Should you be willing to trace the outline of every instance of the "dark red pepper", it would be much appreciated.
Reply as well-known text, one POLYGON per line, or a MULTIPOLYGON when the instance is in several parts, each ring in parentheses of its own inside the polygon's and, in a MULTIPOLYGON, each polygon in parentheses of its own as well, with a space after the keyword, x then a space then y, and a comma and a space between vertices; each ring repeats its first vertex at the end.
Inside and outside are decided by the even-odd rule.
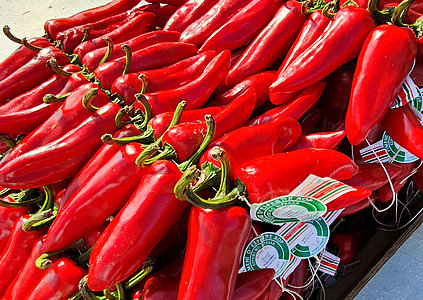
MULTIPOLYGON (((402 187, 406 184, 407 180, 406 179, 411 173, 414 169, 415 163, 406 163, 400 165, 401 169, 401 171, 399 175, 392 180, 393 187, 395 192, 398 193, 402 187)), ((392 189, 390 185, 386 184, 378 190, 378 194, 380 202, 387 202, 391 200, 392 200, 393 196, 392 189)))
POLYGON ((302 125, 303 134, 306 135, 316 132, 320 130, 319 124, 321 119, 322 111, 320 108, 314 108, 305 115, 300 121, 301 127, 302 125))
POLYGON ((378 194, 377 192, 373 192, 367 199, 363 199, 363 200, 359 202, 349 206, 345 208, 339 216, 338 219, 347 216, 354 214, 367 208, 378 199, 378 194))
POLYGON ((331 241, 338 247, 339 253, 338 255, 341 259, 340 263, 343 265, 349 264, 356 257, 358 253, 363 247, 365 243, 370 237, 372 233, 367 227, 361 227, 353 229, 351 232, 341 233, 336 233, 331 237, 331 241))
POLYGON ((172 5, 164 5, 157 9, 156 13, 155 11, 156 16, 153 21, 148 30, 149 31, 161 30, 172 15, 178 10, 180 6, 172 5))
POLYGON ((275 273, 274 269, 261 269, 253 271, 238 274, 235 286, 235 290, 232 299, 237 300, 249 300, 256 299, 262 295, 271 283, 273 279, 275 273))

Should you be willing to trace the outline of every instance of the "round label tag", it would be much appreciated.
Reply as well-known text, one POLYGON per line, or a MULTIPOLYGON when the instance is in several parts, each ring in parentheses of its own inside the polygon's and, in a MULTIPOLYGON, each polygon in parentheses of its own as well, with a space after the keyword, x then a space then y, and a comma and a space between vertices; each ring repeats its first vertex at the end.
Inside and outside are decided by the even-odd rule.
POLYGON ((312 257, 324 250, 328 242, 330 233, 329 227, 323 218, 319 218, 311 221, 304 222, 307 224, 309 230, 307 232, 296 246, 291 249, 291 253, 296 257, 303 259, 312 257))
POLYGON ((275 278, 280 276, 288 264, 290 257, 290 252, 287 244, 285 240, 277 234, 269 232, 266 232, 252 240, 247 246, 243 256, 243 265, 246 271, 250 271, 267 268, 273 268, 275 271, 275 278))
POLYGON ((280 224, 288 222, 309 221, 321 217, 327 210, 326 205, 322 202, 314 198, 302 196, 282 196, 260 204, 254 204, 250 212, 253 219, 272 224, 280 224))
POLYGON ((414 162, 420 159, 418 159, 418 158, 405 149, 403 148, 395 142, 393 140, 386 132, 384 132, 382 138, 383 147, 386 151, 389 156, 393 159, 393 161, 401 163, 407 163, 414 162))

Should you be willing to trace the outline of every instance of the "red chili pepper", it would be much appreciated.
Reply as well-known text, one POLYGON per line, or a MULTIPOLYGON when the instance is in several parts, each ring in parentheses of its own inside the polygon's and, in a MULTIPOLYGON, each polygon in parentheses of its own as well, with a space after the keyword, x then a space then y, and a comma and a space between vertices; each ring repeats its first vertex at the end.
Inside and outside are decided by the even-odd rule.
POLYGON ((333 149, 336 149, 345 137, 345 129, 340 131, 332 132, 324 132, 314 133, 306 135, 301 136, 293 147, 289 149, 289 151, 307 148, 333 149))
POLYGON ((38 257, 42 254, 41 249, 44 241, 44 237, 41 237, 35 242, 29 255, 25 263, 19 271, 19 272, 14 279, 10 284, 5 293, 2 297, 3 300, 26 299, 30 296, 32 291, 36 286, 41 279, 46 270, 39 269, 35 266, 35 262, 38 257))
POLYGON ((367 208, 372 204, 369 203, 373 202, 374 203, 377 199, 378 201, 378 194, 377 192, 373 192, 368 198, 363 200, 359 202, 349 206, 345 208, 339 216, 338 219, 354 214, 367 208))
POLYGON ((388 110, 400 91, 404 80, 411 68, 417 52, 417 41, 412 29, 385 24, 377 27, 370 33, 365 42, 359 56, 356 69, 354 75, 350 100, 345 122, 347 137, 352 145, 357 145, 365 140, 367 134, 373 126, 380 122, 388 110), (381 81, 380 74, 394 71, 396 76, 388 76, 381 81), (374 81, 377 80, 378 84, 375 86, 374 81), (389 51, 385 48, 389 45, 389 51))
POLYGON ((235 178, 234 173, 238 166, 250 160, 258 158, 262 156, 269 155, 282 152, 292 146, 300 136, 301 132, 301 127, 299 123, 291 118, 283 117, 279 117, 269 122, 254 126, 242 127, 228 133, 215 141, 203 155, 200 160, 199 165, 201 166, 207 161, 221 168, 220 162, 213 159, 213 147, 217 146, 222 148, 228 156, 231 168, 231 178, 235 178))
POLYGON ((187 110, 202 108, 206 102, 219 83, 220 83, 227 74, 229 68, 230 56, 230 51, 223 51, 214 58, 205 68, 203 73, 196 79, 180 87, 174 89, 144 94, 152 109, 153 115, 174 110, 180 101, 185 100, 187 110))
POLYGON ((145 174, 131 198, 124 207, 111 222, 94 247, 91 254, 89 263, 90 267, 87 283, 89 288, 94 291, 100 291, 122 281, 127 278, 138 269, 165 234, 185 212, 188 204, 180 201, 175 198, 173 187, 183 174, 174 163, 166 160, 159 160, 146 169, 145 174))
POLYGON ((411 181, 412 180, 414 185, 421 191, 423 190, 423 176, 422 172, 423 170, 420 166, 420 168, 417 168, 417 172, 411 177, 411 181))
POLYGON ((187 1, 185 0, 149 0, 146 2, 153 3, 164 3, 172 5, 180 6, 184 4, 187 1))
MULTIPOLYGON (((184 111, 180 119, 179 123, 184 123, 193 122, 199 120, 204 120, 205 115, 211 115, 213 118, 225 108, 221 107, 208 107, 206 108, 198 109, 194 110, 184 111)), ((171 123, 174 113, 172 112, 162 113, 157 115, 151 119, 148 123, 153 129, 155 138, 157 139, 163 135, 168 128, 171 123)))
POLYGON ((423 127, 414 113, 412 108, 408 104, 398 108, 392 109, 388 111, 382 121, 383 128, 392 139, 402 147, 406 149, 419 158, 423 160, 423 145, 422 141, 423 135, 423 127))
POLYGON ((58 65, 64 65, 70 62, 68 58, 63 52, 61 52, 58 48, 50 46, 42 49, 30 60, 9 76, 1 81, 0 82, 0 105, 4 104, 8 100, 39 85, 53 75, 53 71, 46 67, 47 61, 52 58, 56 58, 58 65))
POLYGON ((231 69, 226 80, 227 86, 234 86, 242 80, 247 77, 267 69, 280 58, 286 54, 300 31, 307 17, 301 13, 301 2, 293 1, 288 1, 281 6, 269 23, 251 43, 241 57, 231 69))
POLYGON ((256 300, 279 300, 283 294, 283 290, 281 288, 276 282, 277 281, 272 281, 267 289, 264 294, 263 294, 256 300))
MULTIPOLYGON (((421 13, 416 11, 410 7, 409 6, 407 13, 408 14, 405 14, 404 18, 407 23, 412 23, 422 16, 422 14, 421 13)), ((385 10, 393 10, 398 7, 401 1, 397 3, 396 3, 393 1, 390 2, 385 4, 383 4, 382 9, 385 10)))
POLYGON ((146 12, 153 12, 160 6, 156 5, 147 5, 130 10, 104 18, 93 23, 89 23, 73 27, 58 33, 55 38, 61 42, 64 52, 69 53, 73 51, 80 43, 87 39, 93 39, 107 34, 122 26, 124 24, 137 16, 146 12))
MULTIPOLYGON (((322 10, 320 9, 312 13, 307 19, 303 25, 301 30, 286 56, 285 57, 283 62, 279 68, 277 73, 277 77, 294 60, 312 44, 316 40, 319 38, 326 28, 330 21, 328 17, 322 14, 322 10)), ((275 93, 271 92, 269 94, 271 102, 276 105, 279 105, 286 102, 291 99, 295 96, 296 92, 292 93, 275 93)))
POLYGON ((135 101, 135 94, 145 90, 146 93, 162 91, 176 88, 191 81, 200 76, 204 69, 216 55, 216 51, 207 51, 207 52, 190 57, 163 68, 152 70, 143 71, 139 73, 133 73, 122 75, 115 80, 111 88, 112 93, 117 93, 124 98, 127 103, 135 101), (139 78, 141 73, 144 78, 139 78))
MULTIPOLYGON (((177 161, 181 162, 185 161, 195 153, 206 136, 207 129, 206 120, 198 120, 193 122, 181 123, 172 127, 163 135, 162 142, 163 145, 170 145, 176 152, 177 161)), ((252 89, 248 89, 238 95, 237 99, 232 102, 215 116, 215 132, 213 138, 215 140, 227 133, 244 125, 250 116, 254 109, 255 104, 254 93, 252 89)))
POLYGON ((118 14, 132 8, 140 2, 139 0, 114 0, 107 4, 91 9, 80 12, 72 16, 65 18, 55 19, 51 19, 45 22, 44 27, 47 34, 55 40, 58 33, 67 29, 77 26, 104 19, 111 16, 118 14))
POLYGON ((78 55, 81 60, 88 52, 89 52, 102 47, 107 47, 107 42, 103 39, 106 37, 110 38, 114 43, 121 43, 138 36, 146 32, 151 23, 155 17, 155 13, 145 12, 134 17, 115 29, 103 35, 80 44, 74 49, 73 53, 78 55))
POLYGON ((255 38, 260 32, 269 22, 281 5, 281 2, 277 0, 253 0, 248 3, 206 39, 199 50, 200 53, 209 50, 215 50, 219 52, 225 50, 234 50, 246 44, 255 38))
POLYGON ((83 97, 90 91, 93 89, 97 89, 96 91, 97 95, 93 92, 91 102, 96 107, 104 105, 110 101, 108 97, 102 92, 98 90, 98 85, 90 83, 79 87, 69 95, 62 106, 58 109, 41 125, 27 136, 6 156, 0 161, 0 168, 9 162, 15 159, 16 157, 49 143, 61 137, 66 133, 75 127, 93 113, 84 108, 82 104, 83 97))
POLYGON ((183 299, 206 298, 211 294, 216 299, 232 299, 243 248, 251 229, 251 220, 246 210, 240 207, 231 207, 223 209, 210 210, 206 210, 196 207, 192 207, 189 220, 188 233, 188 241, 178 294, 178 299, 183 299), (209 266, 212 262, 213 267, 209 266))
POLYGON ((321 80, 341 66, 356 57, 357 57, 364 42, 367 36, 375 26, 375 22, 370 14, 367 10, 353 6, 346 6, 339 11, 331 21, 323 34, 308 48, 297 57, 280 75, 271 87, 270 92, 294 92, 305 88, 321 80))
MULTIPOLYGON (((415 164, 416 163, 404 163, 406 164, 401 164, 401 173, 396 177, 392 180, 392 185, 393 183, 394 190, 396 193, 405 185, 407 181, 406 179, 411 173, 414 168, 415 164)), ((386 184, 378 190, 378 194, 380 202, 386 202, 390 201, 393 197, 392 190, 389 184, 386 184)))
MULTIPOLYGON (((301 298, 303 295, 303 286, 305 285, 307 278, 307 260, 302 259, 299 264, 294 270, 289 277, 287 284, 288 285, 288 289, 294 292, 296 292, 301 298), (295 287, 299 287, 300 288, 295 288, 295 287)), ((282 296, 281 300, 287 300, 292 298, 292 295, 286 292, 282 294, 282 296)))
POLYGON ((310 134, 319 130, 320 128, 318 127, 321 119, 322 111, 322 110, 318 108, 314 108, 305 115, 300 121, 301 127, 302 125, 303 134, 306 135, 310 134))
POLYGON ((118 58, 112 61, 107 62, 99 66, 94 72, 95 77, 100 81, 101 85, 104 89, 110 89, 116 78, 125 73, 130 73, 153 69, 161 68, 175 63, 181 60, 195 55, 197 51, 197 47, 191 44, 176 42, 165 42, 156 44, 132 53, 131 61, 128 67, 125 67, 125 64, 128 65, 128 58, 124 57, 118 58))
POLYGON ((343 265, 349 264, 356 257, 358 253, 363 247, 366 242, 370 237, 372 233, 367 227, 360 227, 358 228, 353 228, 352 232, 342 233, 336 233, 331 237, 331 241, 338 247, 339 253, 338 255, 341 259, 340 263, 343 265))
POLYGON ((17 220, 12 229, 10 237, 7 244, 0 257, 0 273, 1 277, 0 286, 0 295, 3 295, 6 290, 27 259, 35 242, 43 233, 42 231, 24 232, 22 229, 22 225, 27 221, 29 217, 28 215, 24 215, 17 220))
POLYGON ((239 83, 234 87, 228 91, 222 94, 218 94, 212 101, 207 104, 207 106, 222 106, 227 105, 235 99, 237 94, 242 90, 251 87, 254 89, 256 97, 256 104, 255 109, 262 105, 268 100, 269 96, 268 89, 272 82, 274 81, 276 73, 275 71, 266 71, 251 76, 245 79, 239 83))
POLYGON ((117 126, 114 121, 120 109, 118 104, 110 102, 99 109, 80 124, 62 136, 54 140, 49 143, 27 152, 15 158, 0 168, 0 181, 3 186, 8 186, 22 188, 27 188, 43 186, 57 182, 72 177, 81 169, 100 147, 102 142, 100 138, 103 134, 117 131, 117 126))
MULTIPOLYGON (((7 244, 13 228, 18 219, 22 216, 28 213, 28 207, 18 208, 12 208, 0 206, 0 219, 2 220, 0 230, 0 253, 3 251, 7 244)), ((6 196, 1 200, 14 202, 13 200, 6 196)))
POLYGON ((181 34, 180 41, 194 44, 200 46, 205 42, 207 38, 213 34, 218 28, 225 24, 229 18, 233 16, 247 4, 252 1, 247 2, 238 0, 220 0, 215 4, 205 13, 200 17, 185 28, 181 34))
POLYGON ((86 270, 76 265, 73 261, 68 258, 63 257, 55 262, 42 277, 38 284, 32 292, 31 295, 31 299, 37 300, 54 299, 66 299, 68 298, 78 291, 78 282, 87 274, 86 270))
POLYGON ((144 286, 142 294, 142 298, 134 298, 132 299, 151 300, 161 300, 159 299, 177 300, 178 294, 179 278, 175 278, 162 276, 153 276, 147 280, 144 286))
POLYGON ((290 117, 299 120, 310 109, 316 104, 323 92, 325 88, 326 84, 323 80, 305 89, 290 102, 270 110, 257 117, 248 123, 250 125, 255 125, 265 123, 270 121, 280 116, 290 117))
MULTIPOLYGON (((119 44, 113 46, 110 56, 109 55, 108 60, 116 59, 125 56, 125 51, 121 48, 124 44, 128 45, 132 51, 137 51, 156 44, 164 42, 177 42, 179 38, 180 33, 173 31, 154 31, 152 32, 148 32, 119 44)), ((99 65, 102 60, 106 54, 108 47, 104 47, 92 51, 88 53, 83 57, 82 62, 87 68, 89 72, 94 71, 99 65)))
POLYGON ((81 238, 92 231, 105 222, 108 217, 116 214, 126 203, 137 186, 146 169, 140 168, 135 164, 135 160, 143 150, 141 144, 135 143, 130 143, 120 148, 113 156, 105 157, 106 161, 97 162, 103 164, 97 168, 98 170, 91 177, 84 181, 80 188, 76 191, 72 195, 64 206, 59 212, 55 220, 48 231, 43 249, 43 252, 51 252, 63 249, 81 238), (95 207, 96 209, 89 209, 95 207))
POLYGON ((166 23, 174 13, 178 10, 180 6, 172 5, 167 5, 161 6, 161 7, 157 9, 156 13, 155 11, 156 16, 147 31, 151 31, 160 30, 164 27, 166 23))
POLYGON ((245 272, 238 274, 235 286, 235 290, 232 299, 237 300, 249 300, 256 299, 261 296, 270 285, 275 273, 274 269, 260 269, 255 271, 245 272))

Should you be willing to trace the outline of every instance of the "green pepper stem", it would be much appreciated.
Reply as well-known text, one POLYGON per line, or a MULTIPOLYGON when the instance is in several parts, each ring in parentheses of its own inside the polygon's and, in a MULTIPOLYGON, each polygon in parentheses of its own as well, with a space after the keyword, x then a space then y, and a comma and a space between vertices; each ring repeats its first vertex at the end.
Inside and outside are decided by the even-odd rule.
POLYGON ((41 50, 42 50, 42 48, 35 46, 29 43, 26 38, 24 38, 21 40, 21 44, 29 49, 37 52, 41 50))
MULTIPOLYGON (((139 126, 143 129, 146 128, 148 123, 151 119, 153 116, 153 114, 152 109, 147 99, 142 93, 137 93, 139 94, 135 94, 135 99, 140 102, 144 109, 144 120, 142 124, 139 126)), ((144 90, 140 91, 143 92, 143 91, 144 90)))
POLYGON ((47 67, 54 72, 58 74, 68 78, 75 73, 65 71, 59 67, 57 60, 54 58, 50 58, 46 63, 47 67))
POLYGON ((184 196, 184 192, 187 187, 188 186, 199 176, 200 172, 194 165, 189 167, 183 173, 183 174, 174 187, 174 192, 175 196, 178 200, 182 201, 186 200, 184 196))
POLYGON ((144 94, 148 85, 148 79, 146 75, 144 74, 140 74, 138 77, 138 78, 141 82, 142 83, 142 87, 140 93, 140 94, 144 94))
POLYGON ((129 71, 132 60, 132 52, 130 46, 125 44, 126 45, 122 45, 121 49, 125 51, 126 60, 125 67, 122 74, 123 75, 127 74, 129 71))
POLYGON ((108 61, 113 51, 113 49, 114 45, 112 40, 109 37, 105 37, 104 40, 107 44, 107 49, 105 54, 102 59, 99 63, 98 65, 101 65, 107 61, 108 61))
POLYGON ((87 275, 83 277, 79 283, 78 287, 81 295, 85 300, 96 300, 98 299, 94 293, 88 288, 87 283, 87 279, 88 275, 87 275))
POLYGON ((116 115, 115 119, 115 123, 118 128, 121 128, 130 123, 130 121, 128 122, 124 122, 123 119, 124 116, 127 115, 129 108, 130 107, 126 106, 125 107, 120 109, 116 115))
POLYGON ((155 261, 152 257, 148 257, 143 263, 139 271, 137 272, 127 280, 124 284, 124 288, 127 290, 131 289, 147 276, 153 269, 155 262, 155 261))
POLYGON ((82 296, 80 292, 79 291, 77 292, 69 298, 66 300, 78 300, 82 298, 82 296))
POLYGON ((3 28, 3 32, 7 38, 16 43, 21 44, 22 44, 22 40, 18 38, 11 33, 10 28, 8 25, 5 25, 3 28))
POLYGON ((415 0, 404 0, 396 7, 392 16, 392 23, 398 26, 403 27, 410 27, 410 25, 404 23, 404 20, 409 10, 410 6, 415 0))
POLYGON ((13 193, 8 195, 14 202, 6 201, 0 198, 0 206, 14 208, 26 207, 38 205, 44 202, 45 198, 43 194, 37 189, 27 189, 21 191, 17 193, 13 193))
POLYGON ((382 24, 390 22, 390 20, 391 16, 390 16, 389 12, 385 11, 380 11, 378 8, 380 1, 381 0, 369 0, 368 5, 368 10, 372 16, 376 21, 378 24, 382 24))
POLYGON ((83 96, 82 102, 82 106, 88 111, 92 113, 94 113, 100 107, 96 107, 92 105, 92 100, 96 97, 98 96, 98 88, 94 88, 90 90, 83 96))
POLYGON ((103 295, 104 295, 106 299, 111 300, 117 300, 117 297, 113 295, 113 294, 110 289, 111 288, 106 288, 108 289, 103 290, 103 295))
POLYGON ((76 242, 65 248, 56 251, 45 253, 44 253, 37 259, 35 263, 36 267, 43 270, 49 267, 52 263, 51 259, 67 252, 78 250, 84 250, 85 248, 85 243, 83 239, 81 239, 76 242))
POLYGON ((159 151, 160 153, 152 158, 146 159, 144 161, 144 165, 149 165, 153 163, 158 160, 163 159, 168 159, 168 160, 172 159, 176 159, 177 155, 176 151, 172 146, 167 143, 165 143, 161 148, 159 151))
POLYGON ((26 232, 41 230, 41 229, 48 228, 52 223, 56 217, 57 215, 57 210, 48 209, 34 214, 22 225, 22 230, 26 232))
POLYGON ((0 143, 2 143, 6 145, 10 149, 14 148, 16 145, 15 141, 8 135, 4 134, 0 134, 0 143))
POLYGON ((84 35, 80 43, 82 43, 88 40, 89 38, 89 32, 85 27, 84 29, 83 27, 82 32, 84 35))
POLYGON ((63 102, 67 99, 66 98, 72 93, 70 92, 69 92, 59 96, 56 96, 52 94, 47 94, 43 97, 43 101, 44 103, 49 104, 63 102))

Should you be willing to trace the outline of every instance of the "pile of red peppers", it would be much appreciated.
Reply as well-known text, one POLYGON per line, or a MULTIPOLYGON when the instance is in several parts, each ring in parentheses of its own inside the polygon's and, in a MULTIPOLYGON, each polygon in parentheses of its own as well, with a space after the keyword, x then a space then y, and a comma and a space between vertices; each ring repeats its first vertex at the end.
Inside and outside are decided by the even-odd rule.
MULTIPOLYGON (((250 245, 278 232, 281 225, 255 219, 252 210, 287 196, 296 196, 295 191, 312 175, 329 180, 350 189, 327 203, 321 203, 324 216, 337 213, 322 251, 309 258, 311 264, 320 265, 324 252, 329 251, 344 268, 352 263, 376 226, 374 220, 398 220, 395 215, 399 207, 408 205, 410 191, 423 191, 423 101, 419 86, 423 86, 423 2, 411 0, 328 1, 318 0, 146 0, 115 0, 69 17, 45 21, 45 36, 27 39, 14 36, 11 28, 5 25, 2 32, 20 47, 0 64, 0 295, 2 300, 33 299, 107 299, 180 300, 201 299, 268 300, 309 298, 342 277, 335 267, 333 275, 314 272, 304 258, 284 277, 274 265, 266 263, 246 272, 245 259, 250 245), (363 219, 372 219, 373 226, 361 227, 363 219)), ((286 203, 276 209, 290 209, 286 203)), ((298 224, 306 220, 283 221, 298 224)))

